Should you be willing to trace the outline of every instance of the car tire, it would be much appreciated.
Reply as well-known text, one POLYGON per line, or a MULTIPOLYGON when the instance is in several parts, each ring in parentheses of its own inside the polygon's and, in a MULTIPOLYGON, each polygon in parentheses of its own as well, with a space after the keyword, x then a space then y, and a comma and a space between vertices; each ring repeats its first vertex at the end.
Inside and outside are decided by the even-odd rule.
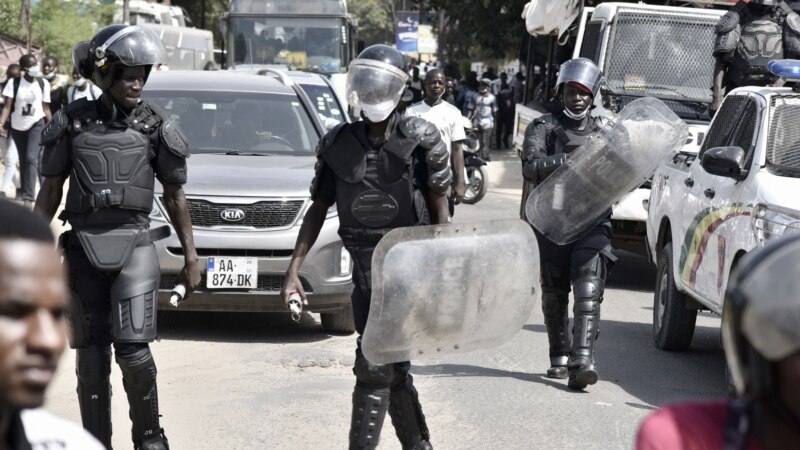
POLYGON ((350 334, 355 331, 355 327, 353 313, 352 304, 348 303, 344 308, 332 313, 321 313, 321 323, 324 330, 331 333, 339 333, 350 334))
POLYGON ((673 275, 673 251, 671 242, 666 244, 659 257, 658 264, 656 286, 654 294, 653 317, 653 331, 654 343, 657 348, 670 351, 679 351, 687 349, 691 343, 695 328, 697 315, 697 310, 687 308, 688 296, 677 289, 673 275))

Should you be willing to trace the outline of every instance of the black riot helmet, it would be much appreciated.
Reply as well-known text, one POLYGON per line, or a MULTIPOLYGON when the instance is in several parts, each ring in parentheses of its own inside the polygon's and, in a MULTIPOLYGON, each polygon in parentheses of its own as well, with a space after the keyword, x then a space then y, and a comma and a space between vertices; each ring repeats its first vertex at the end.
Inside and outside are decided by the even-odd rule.
POLYGON ((784 237, 750 253, 744 257, 731 277, 724 304, 722 319, 722 336, 727 363, 738 394, 746 400, 768 402, 776 407, 778 411, 789 423, 800 424, 800 420, 792 415, 778 395, 776 375, 776 363, 800 351, 800 242, 800 234, 784 237))
POLYGON ((402 54, 394 48, 380 44, 370 46, 365 49, 350 63, 347 78, 347 97, 351 106, 360 111, 371 122, 375 123, 383 121, 394 111, 402 97, 409 76, 406 70, 405 60, 402 54))
POLYGON ((105 91, 111 86, 116 67, 121 64, 127 66, 146 66, 145 82, 153 65, 166 62, 166 51, 160 37, 154 32, 143 27, 120 24, 114 24, 101 29, 91 40, 77 43, 73 49, 73 63, 78 69, 82 76, 93 81, 100 88, 105 91))

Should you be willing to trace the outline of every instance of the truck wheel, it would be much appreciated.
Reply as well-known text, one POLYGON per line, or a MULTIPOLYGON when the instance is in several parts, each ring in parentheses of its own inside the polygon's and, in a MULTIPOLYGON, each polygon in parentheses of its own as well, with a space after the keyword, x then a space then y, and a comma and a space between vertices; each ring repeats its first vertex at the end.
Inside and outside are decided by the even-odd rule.
POLYGON ((344 308, 332 313, 321 313, 321 323, 324 330, 333 333, 343 333, 350 334, 355 331, 355 327, 353 315, 352 304, 348 303, 344 308))
POLYGON ((664 350, 679 351, 688 348, 692 339, 696 324, 697 310, 686 308, 688 296, 678 291, 673 278, 673 250, 670 242, 663 248, 658 262, 657 281, 654 296, 653 319, 653 332, 655 347, 664 350))

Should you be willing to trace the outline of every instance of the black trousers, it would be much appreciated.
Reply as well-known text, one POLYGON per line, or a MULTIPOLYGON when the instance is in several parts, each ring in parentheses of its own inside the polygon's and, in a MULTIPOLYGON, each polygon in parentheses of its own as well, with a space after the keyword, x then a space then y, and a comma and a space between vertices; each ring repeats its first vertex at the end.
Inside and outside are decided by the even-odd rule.
POLYGON ((611 243, 612 231, 610 220, 604 220, 577 241, 566 245, 558 245, 541 235, 538 231, 534 230, 538 242, 541 261, 542 290, 548 292, 570 293, 571 289, 571 281, 576 277, 578 269, 599 254, 603 255, 608 263, 614 260, 611 251, 611 243))
POLYGON ((39 169, 40 139, 42 131, 44 127, 44 119, 39 119, 30 129, 21 131, 12 128, 11 135, 15 143, 19 157, 22 196, 23 200, 31 201, 35 201, 35 192, 39 169))

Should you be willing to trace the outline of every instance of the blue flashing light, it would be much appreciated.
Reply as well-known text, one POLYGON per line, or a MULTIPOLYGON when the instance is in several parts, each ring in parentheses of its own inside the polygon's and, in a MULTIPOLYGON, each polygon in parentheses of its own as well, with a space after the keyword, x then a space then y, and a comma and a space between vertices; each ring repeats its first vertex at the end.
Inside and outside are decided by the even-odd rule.
POLYGON ((800 80, 800 60, 788 59, 781 60, 773 60, 768 62, 767 66, 771 73, 787 80, 798 81, 800 80))

